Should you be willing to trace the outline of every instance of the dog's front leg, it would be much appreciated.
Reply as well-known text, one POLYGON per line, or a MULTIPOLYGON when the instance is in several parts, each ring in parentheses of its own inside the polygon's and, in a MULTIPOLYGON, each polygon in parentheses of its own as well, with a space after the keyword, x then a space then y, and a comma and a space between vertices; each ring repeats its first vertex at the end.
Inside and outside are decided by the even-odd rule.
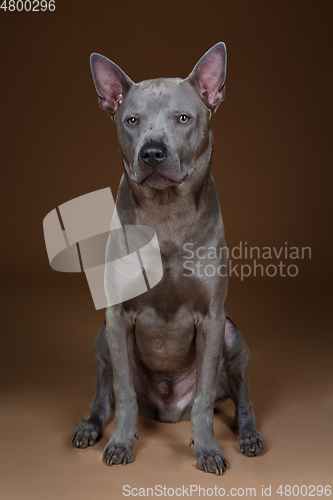
POLYGON ((229 466, 217 443, 214 433, 213 426, 213 419, 216 396, 217 378, 219 364, 221 359, 224 337, 226 316, 223 308, 215 312, 213 308, 196 324, 197 390, 191 413, 192 433, 190 444, 194 444, 194 448, 197 468, 211 473, 222 474, 229 466))
POLYGON ((103 460, 109 465, 132 462, 134 459, 133 451, 134 439, 137 434, 136 428, 138 411, 136 394, 134 387, 131 364, 133 349, 133 331, 128 317, 122 306, 120 305, 107 308, 106 313, 106 321, 107 333, 113 370, 113 378, 115 401, 115 426, 111 437, 104 450, 103 460))

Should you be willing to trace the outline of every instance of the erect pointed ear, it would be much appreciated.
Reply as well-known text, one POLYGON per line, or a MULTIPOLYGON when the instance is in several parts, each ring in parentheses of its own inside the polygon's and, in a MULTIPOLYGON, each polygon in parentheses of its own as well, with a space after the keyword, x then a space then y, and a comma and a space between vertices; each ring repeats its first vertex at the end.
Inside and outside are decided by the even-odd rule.
POLYGON ((94 52, 90 57, 91 71, 92 71, 93 79, 99 98, 100 107, 112 116, 115 114, 122 102, 125 95, 133 84, 131 80, 118 66, 107 58, 94 52))
POLYGON ((214 112, 215 112, 220 103, 224 98, 225 94, 224 83, 225 85, 227 55, 226 46, 223 42, 220 42, 215 45, 207 52, 202 57, 196 65, 188 77, 188 79, 196 88, 200 96, 208 107, 214 112))

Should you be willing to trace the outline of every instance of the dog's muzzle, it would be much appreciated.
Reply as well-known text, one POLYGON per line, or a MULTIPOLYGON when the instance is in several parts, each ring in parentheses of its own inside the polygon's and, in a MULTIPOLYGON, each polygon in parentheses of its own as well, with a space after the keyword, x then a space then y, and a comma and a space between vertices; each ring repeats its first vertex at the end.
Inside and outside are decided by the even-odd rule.
POLYGON ((175 165, 172 155, 168 155, 167 147, 163 142, 153 141, 149 141, 144 144, 138 154, 138 165, 136 171, 136 182, 139 184, 144 184, 159 190, 169 186, 174 186, 179 184, 186 180, 187 175, 180 177, 177 169, 178 165, 175 165))

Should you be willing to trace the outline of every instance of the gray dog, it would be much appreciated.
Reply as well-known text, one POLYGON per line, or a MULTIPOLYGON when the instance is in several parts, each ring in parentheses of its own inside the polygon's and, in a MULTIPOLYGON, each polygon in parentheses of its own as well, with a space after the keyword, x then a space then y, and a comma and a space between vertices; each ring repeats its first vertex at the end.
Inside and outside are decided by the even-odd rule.
MULTIPOLYGON (((103 458, 107 465, 132 463, 134 440, 137 436, 137 414, 165 422, 191 419, 192 429, 190 444, 194 445, 197 469, 221 475, 229 466, 217 443, 213 429, 214 408, 228 397, 235 403, 235 418, 239 431, 239 444, 242 452, 249 456, 259 455, 264 446, 248 395, 248 372, 250 352, 235 324, 227 317, 224 305, 227 293, 227 273, 219 272, 211 276, 184 271, 184 245, 189 244, 192 249, 201 248, 226 248, 224 229, 216 190, 210 169, 213 141, 208 121, 223 99, 226 70, 226 46, 221 42, 212 47, 199 61, 187 78, 160 78, 135 84, 116 64, 95 52, 91 57, 91 67, 100 105, 116 122, 124 170, 118 193, 116 205, 122 225, 146 225, 155 229, 160 247, 164 272, 162 280, 145 294, 106 309, 106 322, 99 332, 94 348, 98 368, 97 387, 90 416, 83 419, 71 437, 74 447, 84 448, 94 444, 101 435, 103 427, 109 419, 111 400, 115 395, 115 428, 105 448, 103 458)), ((227 269, 227 255, 217 251, 215 258, 204 257, 200 263, 214 265, 216 269, 227 269)))

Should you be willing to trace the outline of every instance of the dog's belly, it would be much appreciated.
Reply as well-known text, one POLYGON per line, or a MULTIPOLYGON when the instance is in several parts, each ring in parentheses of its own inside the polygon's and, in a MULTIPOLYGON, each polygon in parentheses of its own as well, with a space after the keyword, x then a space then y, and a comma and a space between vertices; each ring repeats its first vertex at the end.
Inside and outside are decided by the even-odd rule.
POLYGON ((134 356, 133 363, 133 379, 136 392, 139 411, 140 415, 145 417, 154 419, 165 422, 176 422, 182 420, 189 420, 196 389, 196 367, 195 363, 186 370, 179 372, 173 372, 153 371, 149 370, 140 363, 138 359, 134 356))
POLYGON ((193 317, 185 307, 180 307, 174 314, 167 318, 160 316, 152 307, 148 307, 136 317, 135 332, 135 345, 133 361, 133 368, 134 383, 138 398, 139 413, 143 416, 166 422, 173 422, 189 419, 196 388, 195 335, 193 317))

